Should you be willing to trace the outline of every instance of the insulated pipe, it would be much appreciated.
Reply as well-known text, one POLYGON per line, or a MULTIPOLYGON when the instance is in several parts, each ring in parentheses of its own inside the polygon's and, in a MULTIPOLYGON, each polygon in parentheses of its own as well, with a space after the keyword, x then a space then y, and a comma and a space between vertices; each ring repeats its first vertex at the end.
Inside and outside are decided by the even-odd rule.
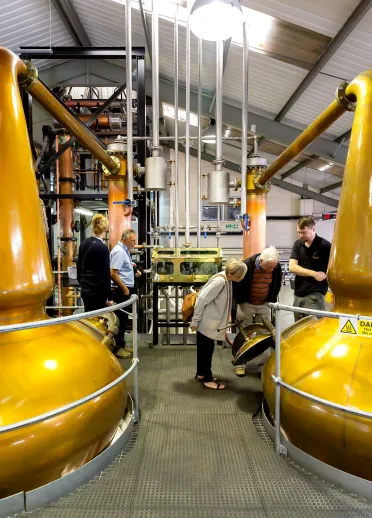
POLYGON ((126 29, 125 33, 126 45, 126 95, 127 117, 127 185, 128 189, 127 196, 129 200, 133 201, 133 118, 132 95, 132 44, 131 21, 131 0, 126 0, 126 7, 125 11, 126 19, 126 29))
POLYGON ((175 247, 179 248, 179 187, 178 146, 178 108, 179 100, 178 96, 179 80, 179 47, 178 40, 179 42, 178 33, 178 4, 175 2, 174 27, 174 75, 175 79, 174 84, 174 95, 175 117, 175 148, 174 152, 175 154, 174 158, 175 176, 175 210, 174 214, 175 232, 175 247))
MULTIPOLYGON (((247 147, 248 125, 248 53, 249 45, 248 22, 243 22, 243 54, 242 73, 243 77, 242 84, 242 143, 241 166, 241 215, 246 214, 247 196, 246 190, 247 188, 247 147)), ((242 220, 243 226, 244 230, 244 222, 242 220)), ((248 257, 245 254, 244 257, 248 257)))
POLYGON ((222 40, 216 42, 216 156, 216 171, 222 171, 222 97, 223 75, 223 48, 224 44, 222 40))
POLYGON ((281 169, 298 155, 337 120, 347 109, 347 108, 341 105, 338 100, 334 100, 296 139, 292 143, 266 170, 261 177, 256 180, 255 182, 258 187, 263 186, 281 169))
POLYGON ((190 243, 190 22, 188 16, 186 32, 186 122, 186 126, 185 171, 185 240, 186 244, 190 243))
POLYGON ((197 247, 200 248, 201 244, 201 213, 202 209, 201 202, 201 155, 202 137, 201 126, 202 104, 202 40, 200 37, 198 40, 198 147, 197 170, 197 247))
POLYGON ((153 119, 152 123, 153 137, 153 149, 152 156, 157 157, 159 156, 159 87, 159 37, 158 14, 158 0, 152 0, 152 109, 153 119))

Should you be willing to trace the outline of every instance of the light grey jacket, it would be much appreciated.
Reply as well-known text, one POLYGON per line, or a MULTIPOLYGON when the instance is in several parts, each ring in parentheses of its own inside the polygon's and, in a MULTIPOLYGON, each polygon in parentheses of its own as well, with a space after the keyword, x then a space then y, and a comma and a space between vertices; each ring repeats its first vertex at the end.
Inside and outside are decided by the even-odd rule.
POLYGON ((225 337, 226 330, 218 332, 217 328, 225 327, 228 323, 229 316, 231 311, 232 293, 232 286, 230 281, 227 281, 225 271, 213 276, 202 289, 198 294, 191 323, 191 326, 197 327, 197 331, 210 338, 216 340, 223 340, 225 337))

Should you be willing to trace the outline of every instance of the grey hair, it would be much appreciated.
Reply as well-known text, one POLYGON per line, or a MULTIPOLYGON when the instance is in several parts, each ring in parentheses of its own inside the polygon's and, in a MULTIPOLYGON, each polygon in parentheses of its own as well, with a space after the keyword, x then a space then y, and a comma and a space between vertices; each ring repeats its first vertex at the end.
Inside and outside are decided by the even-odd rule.
POLYGON ((277 249, 273 246, 269 246, 269 247, 264 249, 260 255, 260 259, 264 262, 273 261, 278 261, 279 259, 279 253, 277 249))
POLYGON ((247 267, 245 263, 244 263, 240 260, 233 258, 231 258, 226 262, 225 269, 226 274, 234 275, 234 276, 243 278, 247 271, 247 267))
POLYGON ((126 229, 128 230, 124 230, 122 233, 121 239, 124 240, 128 239, 131 235, 136 235, 136 232, 132 229, 126 229))

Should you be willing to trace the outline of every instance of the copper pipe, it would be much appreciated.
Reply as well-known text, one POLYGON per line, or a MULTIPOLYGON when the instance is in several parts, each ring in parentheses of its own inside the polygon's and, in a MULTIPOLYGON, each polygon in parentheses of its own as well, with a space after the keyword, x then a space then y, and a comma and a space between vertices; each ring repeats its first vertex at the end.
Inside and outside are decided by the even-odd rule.
MULTIPOLYGON (((56 203, 57 231, 58 240, 57 241, 57 268, 58 272, 57 279, 57 300, 59 308, 62 304, 62 287, 61 266, 61 245, 60 238, 61 234, 60 215, 60 199, 57 199, 56 203)), ((58 195, 60 191, 59 173, 60 164, 58 160, 56 163, 56 189, 58 195)), ((58 138, 56 135, 55 142, 55 149, 58 153, 58 138)), ((61 311, 62 310, 58 309, 58 316, 61 316, 61 311)))
MULTIPOLYGON (((92 124, 90 126, 91 129, 106 128, 110 128, 110 119, 108 115, 100 115, 96 121, 92 124)), ((85 124, 87 124, 90 119, 93 116, 90 114, 77 114, 78 118, 85 124)))
MULTIPOLYGON (((72 226, 73 228, 74 209, 74 200, 70 199, 59 199, 60 207, 61 232, 60 237, 63 239, 61 243, 62 253, 62 270, 66 271, 68 266, 73 266, 74 250, 73 235, 72 226)), ((62 194, 71 194, 73 190, 72 188, 73 170, 73 160, 72 149, 70 148, 61 156, 60 161, 59 192, 62 194)), ((62 306, 66 306, 73 305, 73 301, 71 295, 71 288, 67 286, 62 286, 62 306)), ((62 312, 63 315, 71 315, 74 311, 64 309, 62 312)), ((63 140, 65 141, 72 137, 67 135, 63 140)))
POLYGON ((1 62, 10 64, 20 87, 28 91, 33 98, 56 119, 60 122, 65 129, 72 135, 88 150, 106 166, 109 171, 118 172, 118 167, 106 152, 91 135, 88 129, 81 124, 76 118, 67 111, 64 107, 37 78, 37 70, 32 64, 28 63, 27 65, 12 52, 0 46, 1 62))
POLYGON ((246 198, 246 213, 250 215, 250 229, 247 231, 243 229, 243 257, 246 258, 261 252, 266 246, 266 201, 268 189, 258 189, 254 184, 254 177, 260 174, 260 169, 256 169, 249 168, 246 178, 247 191, 246 198))
POLYGON ((326 130, 346 111, 344 107, 341 106, 337 100, 335 100, 307 127, 277 159, 270 165, 259 179, 258 182, 261 185, 265 185, 275 174, 303 151, 318 137, 326 130))
POLYGON ((372 128, 372 71, 368 71, 357 76, 349 85, 346 90, 346 94, 349 99, 356 100, 356 107, 347 159, 344 172, 342 189, 338 209, 336 228, 332 246, 328 274, 329 283, 335 298, 335 311, 340 312, 357 313, 365 315, 372 315, 372 307, 371 292, 372 288, 371 265, 372 240, 371 236, 372 218, 372 159, 371 150, 372 128))
POLYGON ((118 175, 108 177, 108 208, 109 230, 109 246, 110 250, 114 247, 121 238, 121 235, 124 230, 131 228, 132 213, 132 209, 120 203, 114 203, 117 202, 124 202, 128 197, 128 188, 127 163, 124 157, 119 157, 120 163, 120 174, 118 175))
MULTIPOLYGON (((102 105, 107 101, 105 100, 83 99, 79 100, 68 100, 64 101, 64 104, 68 107, 82 107, 93 108, 98 107, 102 105)), ((126 101, 114 101, 109 105, 111 106, 120 107, 126 101)))

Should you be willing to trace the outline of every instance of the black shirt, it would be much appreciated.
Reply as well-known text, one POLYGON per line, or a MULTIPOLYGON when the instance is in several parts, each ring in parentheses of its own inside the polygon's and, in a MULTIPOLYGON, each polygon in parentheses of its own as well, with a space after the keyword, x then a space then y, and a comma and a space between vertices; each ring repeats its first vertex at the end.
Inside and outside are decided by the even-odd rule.
POLYGON ((79 252, 77 264, 77 278, 82 289, 86 290, 92 295, 106 296, 108 300, 111 300, 110 256, 108 248, 99 238, 91 237, 84 240, 79 247, 79 252))
MULTIPOLYGON (((298 265, 309 270, 327 272, 331 246, 331 243, 325 239, 316 235, 310 247, 306 247, 301 239, 295 241, 290 258, 298 261, 298 265)), ((328 284, 326 280, 319 282, 312 277, 305 277, 296 275, 294 296, 302 297, 316 292, 326 295, 328 288, 328 284)))

